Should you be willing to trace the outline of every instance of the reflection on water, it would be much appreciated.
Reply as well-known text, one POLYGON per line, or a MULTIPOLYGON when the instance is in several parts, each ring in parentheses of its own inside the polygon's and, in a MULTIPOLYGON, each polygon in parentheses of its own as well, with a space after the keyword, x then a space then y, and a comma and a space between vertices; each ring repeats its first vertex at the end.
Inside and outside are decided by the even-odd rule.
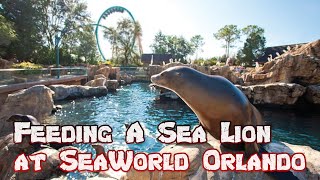
MULTIPOLYGON (((68 125, 74 125, 78 124, 85 125, 100 125, 109 124, 113 129, 113 143, 105 145, 106 150, 111 149, 130 149, 141 152, 153 152, 158 151, 164 146, 157 139, 157 125, 163 121, 175 121, 179 124, 189 124, 193 126, 198 124, 198 120, 192 111, 185 105, 179 102, 155 102, 154 100, 157 94, 155 91, 151 91, 147 83, 138 83, 127 86, 125 86, 116 93, 111 93, 103 97, 60 102, 64 108, 49 120, 53 123, 68 125), (145 127, 146 140, 143 144, 129 145, 125 144, 125 123, 129 124, 138 121, 145 127)), ((260 108, 266 122, 272 125, 273 130, 272 132, 273 140, 284 141, 290 143, 310 146, 315 149, 320 150, 320 131, 315 129, 320 126, 320 112, 309 112, 306 114, 300 114, 292 111, 288 111, 260 108)))

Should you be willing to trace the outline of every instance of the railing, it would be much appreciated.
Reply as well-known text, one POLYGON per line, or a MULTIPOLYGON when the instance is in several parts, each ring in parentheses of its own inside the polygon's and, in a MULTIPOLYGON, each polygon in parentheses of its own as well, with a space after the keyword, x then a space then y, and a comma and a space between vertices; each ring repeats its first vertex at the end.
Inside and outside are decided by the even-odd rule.
POLYGON ((57 79, 62 79, 80 76, 87 76, 87 68, 83 67, 71 67, 69 68, 47 68, 34 70, 32 69, 0 69, 0 87, 8 85, 18 84, 22 83, 35 82, 47 81, 57 79))

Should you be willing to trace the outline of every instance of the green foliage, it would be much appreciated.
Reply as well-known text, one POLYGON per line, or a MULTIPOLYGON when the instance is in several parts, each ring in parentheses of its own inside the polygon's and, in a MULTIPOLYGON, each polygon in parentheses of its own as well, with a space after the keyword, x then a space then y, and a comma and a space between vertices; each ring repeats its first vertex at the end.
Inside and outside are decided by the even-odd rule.
POLYGON ((194 60, 193 63, 194 64, 202 66, 212 66, 217 64, 217 58, 213 57, 214 58, 206 59, 202 59, 204 58, 194 60))
POLYGON ((222 55, 222 56, 218 58, 220 62, 224 62, 225 63, 226 62, 228 58, 227 55, 222 55))
POLYGON ((7 58, 14 57, 18 59, 27 59, 33 62, 49 65, 55 63, 55 35, 60 34, 62 39, 60 55, 62 53, 61 62, 70 65, 81 62, 81 58, 74 59, 70 58, 70 54, 74 54, 78 57, 85 57, 86 62, 91 63, 96 63, 97 59, 97 54, 94 34, 91 20, 87 10, 87 6, 84 0, 0 0, 3 10, 1 13, 7 20, 12 22, 17 35, 17 41, 11 44, 7 51, 7 58))
POLYGON ((21 69, 33 69, 31 70, 42 69, 43 67, 41 65, 32 63, 30 62, 24 62, 16 64, 15 63, 12 67, 14 68, 21 69))
POLYGON ((202 47, 205 43, 204 42, 204 38, 200 35, 196 35, 192 37, 190 41, 193 46, 194 52, 195 54, 196 52, 196 59, 198 56, 198 51, 201 51, 202 53, 202 47))
POLYGON ((104 36, 110 43, 112 47, 112 61, 114 65, 119 66, 141 65, 140 59, 140 55, 142 52, 141 38, 142 34, 141 26, 139 22, 135 22, 135 23, 128 19, 123 19, 117 23, 117 27, 110 27, 104 32, 104 36), (137 40, 138 46, 136 45, 135 40, 137 40))
POLYGON ((214 36, 217 40, 221 40, 225 41, 225 45, 223 47, 227 48, 226 49, 226 56, 229 57, 230 53, 230 48, 234 47, 233 44, 234 43, 240 38, 240 33, 242 32, 238 29, 237 25, 227 25, 222 28, 218 30, 218 32, 213 34, 214 36))
POLYGON ((189 41, 184 38, 184 37, 180 36, 180 37, 173 35, 164 35, 160 30, 155 36, 154 40, 150 47, 152 48, 154 53, 161 54, 170 54, 172 55, 174 59, 180 59, 182 63, 186 63, 187 61, 187 56, 195 53, 195 51, 200 49, 204 43, 203 42, 203 38, 199 35, 195 36, 189 41))
POLYGON ((15 40, 16 40, 16 34, 14 29, 13 28, 13 23, 12 23, 7 20, 6 20, 4 16, 0 15, 0 56, 4 56, 6 51, 6 50, 11 43, 15 40))
POLYGON ((11 67, 18 69, 26 69, 22 71, 18 71, 18 74, 25 75, 29 75, 40 74, 42 73, 41 69, 43 68, 41 65, 32 63, 30 62, 21 62, 23 63, 15 64, 11 67))
POLYGON ((18 59, 31 59, 37 49, 37 48, 41 47, 44 42, 42 40, 42 35, 40 34, 41 30, 41 14, 37 5, 41 1, 35 0, 0 0, 0 2, 3 8, 2 14, 6 19, 14 24, 14 29, 17 35, 17 41, 13 41, 7 51, 6 58, 16 57, 18 59))
POLYGON ((242 29, 243 34, 246 35, 246 40, 243 47, 238 53, 237 57, 240 61, 240 63, 242 63, 246 66, 252 66, 255 59, 256 59, 263 54, 265 46, 266 40, 264 36, 264 29, 255 25, 250 25, 242 29))

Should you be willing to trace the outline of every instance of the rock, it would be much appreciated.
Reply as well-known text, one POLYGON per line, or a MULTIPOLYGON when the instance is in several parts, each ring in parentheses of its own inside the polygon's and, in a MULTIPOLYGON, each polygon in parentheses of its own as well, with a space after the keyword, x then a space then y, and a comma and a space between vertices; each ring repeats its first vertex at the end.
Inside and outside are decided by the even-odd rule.
POLYGON ((96 71, 96 75, 102 74, 103 75, 107 78, 108 78, 110 73, 111 73, 111 69, 108 67, 103 67, 101 68, 96 71))
POLYGON ((40 123, 44 119, 51 114, 54 107, 52 96, 53 96, 54 92, 47 87, 43 85, 37 85, 21 91, 15 93, 9 94, 5 102, 1 107, 0 112, 0 137, 13 130, 13 123, 5 121, 15 114, 31 115, 35 117, 40 123))
MULTIPOLYGON (((280 151, 272 151, 275 152, 289 152, 289 150, 285 150, 288 148, 289 148, 294 152, 301 152, 305 155, 307 163, 307 179, 320 179, 320 152, 315 150, 308 146, 294 145, 287 143, 283 143, 284 147, 285 145, 286 147, 286 149, 281 149, 280 151)), ((272 143, 271 145, 276 145, 276 143, 272 143)), ((270 148, 270 145, 269 146, 270 148)))
POLYGON ((113 67, 110 69, 110 73, 109 78, 111 80, 115 80, 120 81, 120 68, 118 67, 113 67))
POLYGON ((211 70, 209 66, 200 66, 193 64, 191 64, 190 67, 203 73, 206 74, 210 75, 211 74, 211 70))
POLYGON ((13 64, 13 62, 3 59, 0 58, 0 69, 7 69, 11 68, 11 67, 13 64))
POLYGON ((120 78, 121 80, 121 85, 131 84, 133 80, 133 76, 129 74, 125 73, 123 74, 122 74, 120 78))
POLYGON ((94 78, 95 79, 103 78, 106 79, 108 78, 106 76, 102 74, 97 74, 99 75, 95 75, 94 78))
POLYGON ((0 165, 0 170, 1 178, 4 179, 10 179, 15 174, 14 169, 14 162, 17 156, 23 153, 28 154, 30 154, 36 150, 33 145, 30 144, 30 138, 26 137, 22 138, 22 143, 16 145, 13 141, 13 134, 9 134, 0 138, 0 160, 1 158, 0 165))
POLYGON ((222 76, 229 80, 230 81, 235 84, 239 84, 242 85, 243 83, 243 82, 242 78, 236 76, 236 73, 232 70, 230 66, 221 66, 223 67, 217 66, 212 66, 211 65, 210 70, 211 68, 210 75, 217 75, 222 76))
POLYGON ((108 87, 107 85, 108 90, 112 91, 116 91, 116 90, 119 86, 119 82, 116 80, 107 80, 107 83, 108 87))
POLYGON ((279 83, 276 83, 272 84, 259 85, 247 86, 237 86, 247 97, 249 100, 253 102, 253 104, 266 104, 285 105, 291 105, 295 104, 299 97, 301 97, 304 93, 306 89, 306 88, 300 85, 296 84, 279 83))
POLYGON ((58 166, 60 165, 61 161, 59 158, 59 151, 56 150, 51 148, 47 148, 43 149, 32 154, 37 154, 42 153, 46 154, 47 158, 47 160, 43 162, 42 163, 42 170, 38 172, 34 172, 33 167, 34 167, 34 163, 32 161, 28 162, 30 163, 30 170, 26 172, 22 172, 16 173, 17 180, 18 179, 47 179, 53 176, 62 174, 63 173, 59 168, 58 166))
POLYGON ((296 83, 304 85, 313 85, 320 84, 320 40, 303 45, 298 48, 294 48, 269 62, 265 63, 263 67, 259 68, 255 71, 248 73, 244 76, 245 83, 250 85, 261 84, 265 84, 278 82, 291 83, 296 83))
POLYGON ((107 94, 108 90, 107 88, 103 86, 95 87, 84 86, 76 85, 51 85, 50 87, 55 93, 54 97, 53 95, 54 100, 72 99, 85 97, 98 96, 102 96, 107 94))
POLYGON ((100 68, 96 65, 89 65, 87 68, 88 79, 91 80, 95 78, 93 77, 97 74, 97 70, 100 68))
POLYGON ((171 62, 173 63, 169 63, 163 66, 163 70, 167 69, 171 67, 180 66, 187 66, 187 65, 180 62, 171 62))
MULTIPOLYGON (((151 177, 157 177, 157 179, 193 179, 191 178, 200 179, 208 179, 207 174, 202 165, 202 155, 205 151, 211 147, 209 144, 205 143, 203 144, 199 144, 169 145, 163 148, 160 152, 161 154, 164 153, 169 153, 173 155, 179 153, 186 153, 188 156, 190 165, 188 170, 184 171, 175 171, 177 172, 169 171, 137 171, 133 169, 130 169, 125 175, 121 177, 121 179, 126 180, 131 180, 138 179, 145 180, 154 179, 151 177)), ((169 163, 173 163, 174 160, 172 155, 169 163)))
POLYGON ((310 85, 312 86, 308 86, 306 92, 305 96, 307 101, 314 104, 320 104, 320 85, 310 85))
POLYGON ((94 78, 96 79, 90 81, 85 84, 85 86, 97 87, 101 86, 106 87, 106 82, 107 82, 106 78, 96 78, 98 79, 94 78))
POLYGON ((158 74, 163 71, 163 67, 159 65, 149 65, 148 70, 148 74, 149 78, 154 75, 157 74, 158 74))
MULTIPOLYGON (((142 180, 153 179, 155 176, 158 179, 235 179, 239 180, 254 179, 262 179, 273 180, 274 178, 267 173, 263 172, 245 172, 223 171, 208 171, 204 170, 202 163, 202 157, 204 152, 208 149, 217 149, 221 153, 242 153, 225 148, 221 145, 219 140, 217 140, 208 134, 207 139, 208 143, 203 144, 199 144, 169 145, 163 148, 159 153, 169 153, 174 154, 183 152, 188 155, 190 161, 190 165, 188 170, 179 172, 167 171, 160 172, 156 171, 137 171, 133 169, 129 170, 126 174, 121 177, 121 179, 125 180, 129 180, 142 179, 142 180)), ((308 170, 300 171, 291 171, 297 178, 302 179, 318 179, 320 176, 320 152, 306 146, 293 145, 286 143, 277 143, 273 142, 264 146, 270 153, 281 153, 285 152, 291 154, 295 152, 298 153, 304 153, 307 162, 307 166, 308 170)))

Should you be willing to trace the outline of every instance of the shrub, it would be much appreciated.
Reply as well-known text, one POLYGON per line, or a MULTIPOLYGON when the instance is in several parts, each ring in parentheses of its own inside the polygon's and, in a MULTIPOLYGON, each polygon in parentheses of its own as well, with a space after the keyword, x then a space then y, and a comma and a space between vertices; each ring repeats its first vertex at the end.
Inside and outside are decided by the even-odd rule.
POLYGON ((42 73, 41 69, 44 68, 40 65, 29 62, 21 62, 23 63, 15 64, 11 67, 15 68, 20 69, 25 69, 27 70, 19 71, 18 70, 18 74, 26 75, 33 74, 40 74, 42 73))
POLYGON ((23 63, 15 64, 11 67, 18 69, 31 69, 35 70, 36 69, 42 69, 43 67, 41 65, 32 63, 30 62, 21 62, 23 63))
POLYGON ((198 65, 202 66, 200 65, 207 66, 212 66, 217 64, 217 60, 214 56, 213 58, 205 59, 201 58, 201 59, 194 60, 193 63, 194 64, 198 65))

